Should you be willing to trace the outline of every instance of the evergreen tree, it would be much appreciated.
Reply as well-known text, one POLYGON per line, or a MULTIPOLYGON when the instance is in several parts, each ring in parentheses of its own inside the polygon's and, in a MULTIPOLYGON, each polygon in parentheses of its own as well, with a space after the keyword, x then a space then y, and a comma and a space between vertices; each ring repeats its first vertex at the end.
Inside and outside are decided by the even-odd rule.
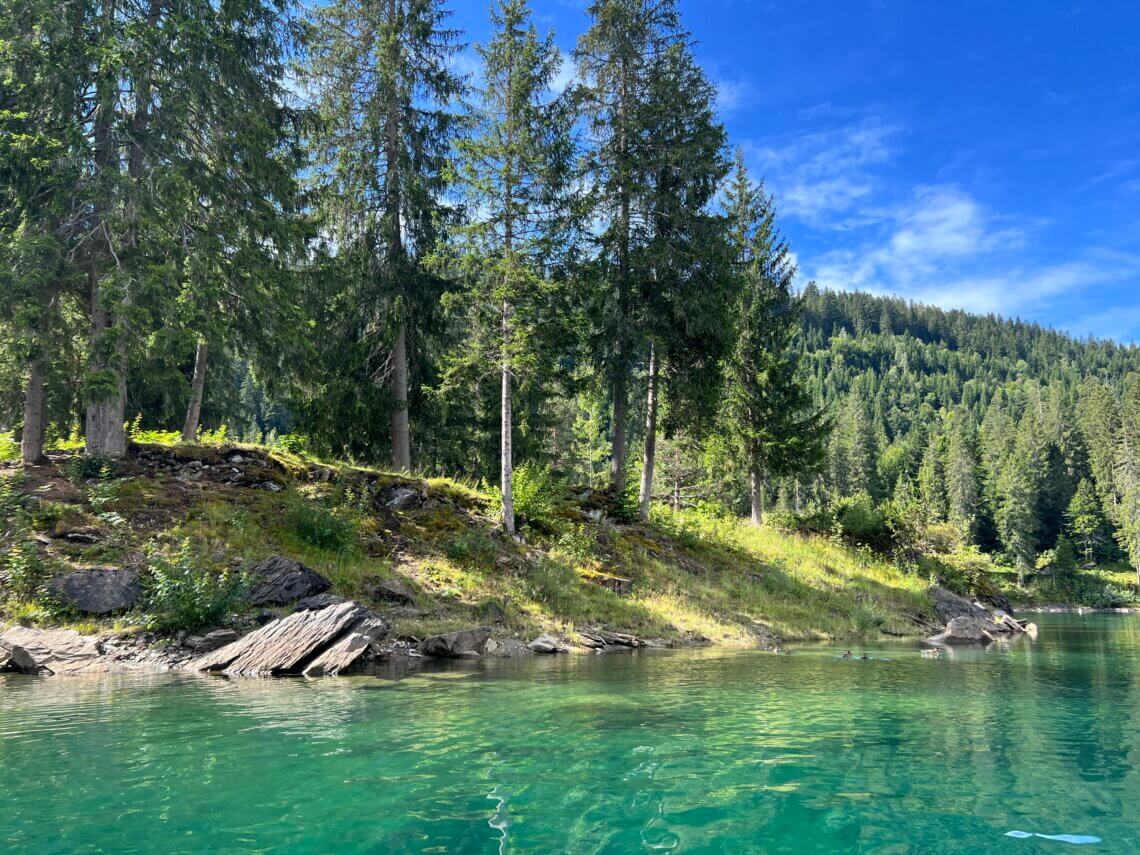
POLYGON ((829 426, 822 411, 816 408, 799 372, 799 352, 795 341, 798 331, 798 308, 791 289, 795 270, 788 245, 776 227, 774 201, 763 189, 750 181, 741 154, 738 150, 733 175, 725 194, 730 238, 741 283, 737 314, 737 342, 728 361, 726 376, 727 425, 740 444, 748 474, 752 524, 761 523, 763 494, 767 478, 788 476, 810 470, 821 462, 829 426))
MULTIPOLYGON (((349 278, 332 284, 348 292, 337 298, 352 315, 345 326, 348 365, 334 363, 331 372, 348 371, 360 382, 381 381, 390 385, 391 464, 397 471, 409 471, 412 465, 409 414, 409 355, 427 331, 441 288, 424 264, 437 245, 443 209, 444 169, 457 124, 451 101, 462 92, 462 82, 451 70, 451 59, 459 48, 457 31, 445 27, 450 14, 439 0, 339 0, 316 10, 309 25, 310 62, 302 71, 321 120, 313 141, 324 225, 341 263, 329 267, 329 275, 349 278)), ((340 425, 352 424, 353 413, 336 412, 340 425)), ((315 405, 326 409, 334 401, 322 400, 315 405)))
POLYGON ((649 349, 644 454, 639 499, 640 519, 648 520, 654 477, 661 378, 667 381, 670 402, 670 434, 685 425, 692 432, 710 421, 695 414, 714 410, 719 363, 731 339, 733 282, 728 270, 728 254, 723 238, 723 222, 706 210, 727 168, 724 158, 725 130, 714 117, 715 88, 694 60, 685 33, 679 32, 650 65, 649 99, 639 107, 646 117, 639 123, 648 129, 642 142, 642 167, 647 170, 649 242, 635 262, 639 306, 644 315, 649 349))
POLYGON ((947 453, 945 479, 949 521, 953 524, 966 544, 974 543, 978 523, 980 499, 976 450, 977 436, 963 413, 951 433, 947 453))
POLYGON ((611 433, 610 489, 618 493, 624 488, 628 450, 629 381, 635 355, 645 333, 635 274, 635 256, 647 246, 653 234, 651 211, 651 163, 647 163, 645 144, 654 123, 665 119, 644 107, 654 103, 652 74, 662 54, 682 37, 675 0, 594 0, 587 9, 591 25, 579 39, 574 55, 582 82, 575 92, 592 140, 585 164, 594 204, 593 217, 602 225, 596 236, 600 277, 594 354, 603 374, 612 408, 611 433))
POLYGON ((1101 509, 1100 503, 1091 480, 1087 478, 1082 478, 1065 514, 1067 532, 1082 548, 1085 563, 1092 562, 1094 551, 1100 540, 1105 526, 1105 522, 1101 509))
POLYGON ((484 70, 474 117, 475 133, 459 142, 457 173, 466 192, 471 221, 461 230, 462 270, 469 285, 458 304, 468 336, 461 357, 452 364, 453 372, 471 366, 495 365, 500 376, 500 477, 503 523, 508 534, 516 531, 512 487, 513 458, 512 385, 519 374, 551 371, 550 328, 560 319, 552 314, 557 286, 546 275, 553 259, 564 250, 570 210, 567 187, 572 151, 569 114, 562 99, 552 99, 549 87, 562 61, 552 35, 539 38, 525 0, 504 0, 491 6, 492 39, 477 48, 484 70))

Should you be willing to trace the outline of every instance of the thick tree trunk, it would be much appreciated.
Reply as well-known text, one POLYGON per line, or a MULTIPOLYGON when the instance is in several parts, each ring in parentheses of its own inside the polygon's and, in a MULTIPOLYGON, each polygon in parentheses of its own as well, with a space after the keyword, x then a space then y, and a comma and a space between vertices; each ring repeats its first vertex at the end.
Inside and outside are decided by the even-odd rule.
POLYGON ((200 340, 197 345, 191 391, 191 395, 182 432, 182 442, 187 443, 192 443, 196 440, 199 426, 208 362, 208 346, 205 340, 200 340))
POLYGON ((127 441, 125 428, 126 386, 125 374, 122 365, 122 345, 116 342, 112 345, 109 353, 104 352, 107 348, 106 340, 112 333, 112 316, 102 304, 97 280, 92 275, 91 298, 91 332, 92 354, 89 370, 97 379, 99 392, 88 399, 85 425, 86 453, 89 457, 122 458, 126 455, 127 441))
POLYGON ((24 413, 24 422, 21 447, 23 466, 41 465, 47 461, 44 452, 45 419, 44 414, 44 365, 42 359, 35 359, 31 362, 25 396, 24 413))
MULTIPOLYGON (((507 534, 512 535, 516 532, 513 496, 513 449, 511 373, 508 359, 504 350, 501 368, 501 476, 502 510, 504 528, 507 534)), ((503 325, 504 347, 507 333, 507 309, 504 305, 503 314, 503 325)))
POLYGON ((647 399, 646 430, 642 473, 639 496, 639 516, 642 521, 648 521, 651 502, 655 470, 656 436, 658 400, 657 390, 658 368, 655 344, 651 343, 647 399))
POLYGON ((406 328, 402 325, 399 330, 394 347, 392 381, 393 397, 391 421, 392 467, 397 472, 411 472, 410 435, 408 404, 408 361, 406 345, 406 328))
POLYGON ((753 464, 750 469, 751 524, 757 526, 761 525, 763 516, 763 485, 761 473, 758 466, 753 464))

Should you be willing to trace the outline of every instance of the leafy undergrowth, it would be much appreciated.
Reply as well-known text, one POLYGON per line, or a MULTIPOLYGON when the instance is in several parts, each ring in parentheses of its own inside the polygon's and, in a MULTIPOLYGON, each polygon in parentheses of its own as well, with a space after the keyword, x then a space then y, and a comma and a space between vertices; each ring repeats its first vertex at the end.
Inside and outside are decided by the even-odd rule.
POLYGON ((176 625, 178 614, 155 598, 177 581, 183 598, 189 584, 195 602, 186 614, 210 613, 196 587, 169 568, 193 565, 199 573, 222 578, 273 554, 296 558, 330 579, 335 593, 366 601, 380 579, 399 579, 413 592, 415 607, 389 610, 399 633, 417 636, 491 621, 520 636, 550 630, 573 637, 575 630, 595 625, 668 640, 702 637, 721 644, 752 644, 772 638, 843 638, 888 633, 919 634, 932 623, 927 576, 827 538, 796 535, 695 511, 676 513, 656 507, 649 524, 594 523, 566 490, 557 502, 534 504, 518 542, 503 535, 495 517, 495 496, 471 486, 439 477, 423 481, 357 467, 316 465, 290 453, 243 446, 173 446, 166 442, 143 447, 173 447, 180 460, 211 460, 239 449, 262 458, 283 483, 279 492, 189 478, 182 473, 147 468, 137 456, 114 471, 86 468, 72 455, 56 455, 53 468, 21 480, 12 467, 0 472, 19 502, 8 501, 3 524, 9 555, 33 553, 38 567, 19 569, 8 559, 0 593, 6 620, 64 624, 69 617, 44 599, 36 583, 69 566, 136 565, 144 573, 149 597, 136 614, 118 617, 116 626, 176 625), (379 492, 406 484, 418 491, 416 502, 397 512, 378 499, 379 492), (78 530, 96 534, 93 543, 71 543, 64 535, 78 530), (632 581, 632 592, 617 593, 603 586, 616 578, 632 581))

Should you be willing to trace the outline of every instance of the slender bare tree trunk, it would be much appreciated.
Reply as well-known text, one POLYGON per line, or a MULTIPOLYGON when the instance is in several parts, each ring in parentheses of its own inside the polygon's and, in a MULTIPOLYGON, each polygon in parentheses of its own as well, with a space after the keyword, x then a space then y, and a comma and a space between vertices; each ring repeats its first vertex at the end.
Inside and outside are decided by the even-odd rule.
POLYGON ((627 458, 627 425, 629 405, 628 378, 628 333, 626 328, 629 311, 629 289, 630 269, 629 250, 631 217, 630 184, 628 177, 628 143, 626 129, 629 96, 625 78, 623 75, 619 111, 619 146, 622 167, 619 214, 618 281, 618 328, 616 332, 615 359, 612 382, 613 403, 612 418, 612 446, 610 470, 610 488, 614 495, 624 490, 627 458))
MULTIPOLYGON (((387 197, 388 235, 388 262, 391 276, 397 274, 403 254, 402 213, 402 187, 398 162, 399 154, 399 108, 396 92, 388 91, 385 137, 386 180, 384 189, 387 197)), ((406 318, 401 320, 394 345, 392 373, 391 452, 393 470, 401 472, 411 472, 410 430, 408 404, 408 371, 407 330, 406 318)), ((397 0, 388 0, 388 21, 393 24, 397 19, 397 0)), ((393 41, 390 47, 389 61, 396 62, 399 58, 399 46, 393 41)))
POLYGON ((514 535, 516 530, 513 496, 513 447, 511 371, 506 346, 508 331, 508 306, 504 303, 502 311, 502 325, 503 347, 501 370, 501 483, 503 524, 507 534, 514 535))
POLYGON ((647 521, 649 517, 655 469, 657 416, 658 400, 657 390, 658 368, 655 343, 651 342, 647 400, 646 431, 641 482, 639 496, 639 516, 642 521, 647 521))
POLYGON ((44 365, 42 359, 36 357, 31 364, 26 389, 24 409, 24 422, 21 447, 22 453, 22 462, 24 466, 33 466, 45 463, 44 446, 45 421, 44 414, 44 365))
POLYGON ((751 524, 757 526, 761 525, 763 516, 763 486, 761 473, 759 467, 755 464, 751 464, 750 470, 751 524))
POLYGON ((396 340, 394 349, 392 382, 393 398, 391 417, 392 465, 396 472, 411 472, 410 435, 408 404, 408 361, 406 345, 406 327, 401 325, 396 340))
POLYGON ((208 343, 203 339, 198 342, 196 350, 193 376, 191 390, 191 395, 182 432, 182 443, 192 443, 196 440, 199 426, 208 364, 208 343))
POLYGON ((679 512, 681 507, 681 481, 682 477, 681 468, 681 453, 680 448, 678 445, 674 450, 674 464, 673 481, 672 502, 674 513, 679 512))

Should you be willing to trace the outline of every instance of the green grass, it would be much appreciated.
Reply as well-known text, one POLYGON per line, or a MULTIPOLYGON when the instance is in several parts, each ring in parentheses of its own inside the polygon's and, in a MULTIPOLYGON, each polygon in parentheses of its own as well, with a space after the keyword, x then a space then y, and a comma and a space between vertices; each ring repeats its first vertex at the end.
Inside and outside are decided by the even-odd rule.
MULTIPOLYGON (((289 488, 280 494, 201 483, 189 489, 170 478, 140 475, 86 488, 84 506, 45 505, 39 524, 45 528, 62 520, 96 519, 109 530, 101 515, 112 511, 126 521, 97 546, 74 551, 73 560, 121 560, 140 554, 175 556, 188 542, 204 574, 278 555, 294 557, 330 579, 335 593, 363 600, 378 579, 399 578, 414 594, 417 610, 393 613, 398 632, 414 635, 483 623, 489 610, 502 615, 503 630, 523 635, 552 630, 572 636, 577 629, 599 625, 663 639, 702 636, 723 644, 751 644, 771 633, 787 638, 847 638, 887 632, 919 634, 930 613, 926 578, 869 553, 823 538, 801 536, 704 513, 656 509, 646 525, 593 524, 583 520, 573 504, 565 500, 542 526, 525 528, 523 544, 502 535, 492 491, 444 478, 427 479, 428 502, 399 515, 373 508, 371 493, 401 481, 420 486, 425 482, 361 467, 336 465, 328 481, 308 482, 309 464, 292 453, 242 446, 277 461, 289 488), (632 579, 633 593, 622 596, 594 583, 602 575, 632 579), (103 491, 98 509, 91 501, 103 491)), ((218 450, 178 444, 169 436, 147 436, 190 457, 218 450)), ((35 605, 21 602, 8 609, 8 618, 31 616, 35 605)))

